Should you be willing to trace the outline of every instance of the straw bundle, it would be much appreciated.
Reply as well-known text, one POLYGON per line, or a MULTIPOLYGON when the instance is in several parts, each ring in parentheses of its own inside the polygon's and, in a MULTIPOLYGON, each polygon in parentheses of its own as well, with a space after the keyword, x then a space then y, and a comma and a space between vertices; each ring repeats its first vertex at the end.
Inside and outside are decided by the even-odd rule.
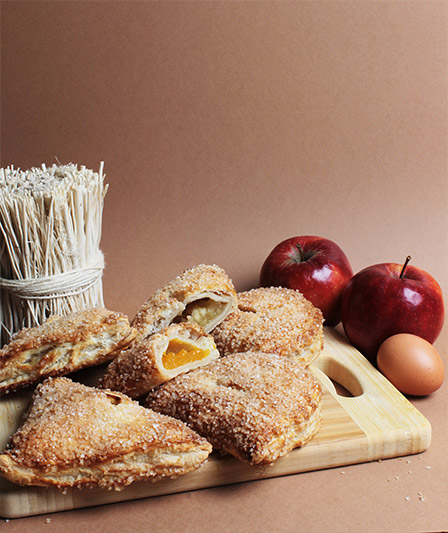
POLYGON ((107 188, 104 184, 103 167, 101 162, 99 173, 73 164, 36 168, 25 171, 11 167, 0 169, 0 317, 2 344, 8 342, 12 334, 23 327, 31 327, 42 323, 51 315, 64 315, 79 309, 104 306, 102 288, 103 256, 99 248, 101 236, 103 203, 107 188))

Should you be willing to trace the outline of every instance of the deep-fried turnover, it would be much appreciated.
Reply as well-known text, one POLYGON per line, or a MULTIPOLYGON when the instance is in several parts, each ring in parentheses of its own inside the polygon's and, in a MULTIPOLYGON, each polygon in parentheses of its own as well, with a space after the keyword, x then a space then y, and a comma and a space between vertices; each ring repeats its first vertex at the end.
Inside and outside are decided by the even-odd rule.
POLYGON ((76 311, 66 316, 52 316, 44 324, 31 328, 25 328, 15 334, 9 343, 0 350, 0 394, 32 384, 49 376, 61 376, 91 366, 109 361, 130 344, 135 337, 136 331, 129 324, 128 317, 120 313, 99 308, 76 311))
POLYGON ((188 321, 200 325, 207 334, 226 317, 230 312, 236 308, 236 293, 232 282, 223 269, 215 265, 200 264, 184 272, 158 291, 145 302, 132 321, 131 325, 137 329, 139 338, 148 336, 166 327, 173 322, 188 321))
POLYGON ((212 331, 217 346, 222 355, 252 350, 278 354, 291 357, 305 366, 309 365, 313 359, 319 355, 323 348, 323 319, 321 311, 310 302, 297 290, 278 287, 259 288, 244 292, 238 293, 238 309, 233 312, 212 331))
POLYGON ((100 386, 125 393, 132 398, 137 398, 145 394, 154 387, 171 379, 179 374, 204 365, 219 357, 219 353, 211 335, 206 334, 200 326, 187 322, 172 324, 159 332, 135 342, 131 347, 124 351, 110 363, 101 381, 100 386))
POLYGON ((181 422, 149 410, 120 393, 91 388, 64 378, 48 378, 36 388, 31 405, 24 423, 13 436, 7 448, 0 456, 0 474, 13 482, 23 485, 52 486, 60 488, 91 486, 121 488, 136 480, 149 479, 155 480, 165 477, 174 477, 198 468, 206 459, 212 450, 211 445, 181 422))
POLYGON ((310 372, 292 359, 276 355, 255 352, 233 354, 181 375, 151 391, 147 398, 147 407, 182 420, 210 442, 214 448, 222 453, 228 453, 251 464, 270 463, 311 439, 320 427, 321 417, 320 413, 322 391, 320 385, 310 372))

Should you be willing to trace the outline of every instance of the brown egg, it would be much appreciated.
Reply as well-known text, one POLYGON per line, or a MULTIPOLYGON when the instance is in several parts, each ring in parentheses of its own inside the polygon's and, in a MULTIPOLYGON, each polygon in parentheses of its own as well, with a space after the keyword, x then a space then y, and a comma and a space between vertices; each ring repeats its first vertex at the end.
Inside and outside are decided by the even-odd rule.
POLYGON ((383 342, 378 351, 377 358, 377 364, 379 369, 400 392, 410 395, 423 396, 434 392, 442 385, 444 377, 444 367, 441 357, 432 345, 424 339, 411 334, 402 333, 391 336, 383 342))

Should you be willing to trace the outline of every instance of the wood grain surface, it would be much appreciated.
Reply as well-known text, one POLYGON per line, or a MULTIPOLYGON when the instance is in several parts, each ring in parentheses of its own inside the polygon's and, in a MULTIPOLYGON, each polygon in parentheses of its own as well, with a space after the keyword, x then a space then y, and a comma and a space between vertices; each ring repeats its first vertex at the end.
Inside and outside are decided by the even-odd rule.
MULTIPOLYGON (((231 457, 221 457, 213 454, 200 469, 176 479, 156 482, 137 482, 119 492, 100 489, 76 489, 63 492, 53 489, 20 487, 0 478, 0 516, 8 518, 28 516, 161 495, 291 474, 418 453, 428 448, 431 440, 431 426, 422 414, 381 375, 375 368, 336 331, 325 327, 325 349, 311 367, 323 387, 323 424, 318 434, 302 448, 294 450, 270 466, 251 467, 231 457)), ((2 449, 19 424, 21 414, 28 404, 32 392, 28 391, 9 395, 0 401, 0 444, 2 449)), ((78 374, 77 378, 89 384, 94 384, 98 374, 91 371, 78 374)))

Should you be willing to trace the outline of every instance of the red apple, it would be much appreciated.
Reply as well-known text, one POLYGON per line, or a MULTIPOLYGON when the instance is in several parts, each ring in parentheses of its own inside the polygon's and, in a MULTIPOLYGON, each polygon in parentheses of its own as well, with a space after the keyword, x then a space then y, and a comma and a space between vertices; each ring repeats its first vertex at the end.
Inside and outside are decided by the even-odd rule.
POLYGON ((263 264, 260 274, 260 286, 279 286, 299 290, 303 295, 322 311, 325 319, 325 325, 336 326, 341 319, 340 310, 342 292, 353 274, 348 258, 340 247, 332 241, 321 237, 313 236, 303 236, 290 238, 278 244, 271 252, 263 264))
POLYGON ((408 264, 410 256, 403 265, 392 263, 377 264, 363 269, 352 278, 345 289, 342 300, 342 323, 346 334, 350 342, 373 363, 376 364, 376 357, 378 349, 384 340, 393 335, 400 333, 410 333, 423 338, 432 343, 436 340, 442 328, 444 320, 444 306, 441 288, 431 275, 423 270, 408 264))

